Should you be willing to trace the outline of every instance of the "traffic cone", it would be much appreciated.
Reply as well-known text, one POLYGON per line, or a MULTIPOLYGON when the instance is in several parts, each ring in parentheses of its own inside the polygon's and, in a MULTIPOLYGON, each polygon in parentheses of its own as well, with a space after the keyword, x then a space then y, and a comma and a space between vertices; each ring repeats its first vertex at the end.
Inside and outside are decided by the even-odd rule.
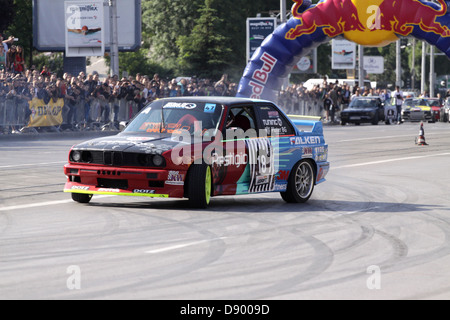
POLYGON ((423 126, 423 122, 421 122, 420 127, 419 136, 420 137, 416 138, 416 144, 421 146, 428 145, 426 142, 425 137, 424 129, 423 126))

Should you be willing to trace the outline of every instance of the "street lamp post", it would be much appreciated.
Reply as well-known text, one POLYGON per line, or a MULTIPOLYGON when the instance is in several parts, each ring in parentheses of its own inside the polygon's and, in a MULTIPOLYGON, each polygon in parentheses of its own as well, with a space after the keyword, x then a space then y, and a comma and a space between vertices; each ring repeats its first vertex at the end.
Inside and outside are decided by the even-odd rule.
POLYGON ((400 38, 396 43, 396 86, 402 87, 401 78, 401 47, 400 38))
POLYGON ((434 97, 435 93, 435 48, 432 44, 432 46, 430 46, 430 72, 429 77, 430 85, 430 89, 429 91, 430 97, 434 97))
POLYGON ((119 71, 118 42, 118 37, 117 14, 117 4, 116 0, 109 0, 108 4, 110 8, 110 47, 111 63, 111 67, 110 72, 111 76, 115 75, 119 75, 119 71))
POLYGON ((423 40, 422 45, 422 56, 421 75, 421 92, 422 94, 425 90, 425 82, 426 64, 427 45, 423 40))

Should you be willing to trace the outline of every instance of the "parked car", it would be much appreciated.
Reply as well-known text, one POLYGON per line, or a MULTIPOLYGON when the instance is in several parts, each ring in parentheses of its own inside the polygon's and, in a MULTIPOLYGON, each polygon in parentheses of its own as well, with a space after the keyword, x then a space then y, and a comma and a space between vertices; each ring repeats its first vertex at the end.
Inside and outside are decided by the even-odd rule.
POLYGON ((363 96, 354 99, 350 102, 349 107, 341 112, 341 124, 345 125, 348 123, 353 123, 359 125, 362 123, 371 123, 376 126, 380 121, 385 121, 386 118, 384 106, 385 104, 379 96, 363 96))
POLYGON ((115 136, 94 139, 74 146, 69 153, 68 162, 63 171, 68 178, 63 191, 71 193, 74 202, 89 203, 94 194, 169 198, 187 198, 191 207, 206 208, 213 196, 249 194, 267 192, 279 192, 286 202, 303 203, 309 199, 315 186, 324 181, 329 168, 327 160, 328 147, 325 143, 321 121, 291 120, 273 102, 240 98, 208 97, 182 97, 157 100, 146 106, 122 132, 115 136))
POLYGON ((443 105, 441 102, 441 100, 437 98, 427 98, 425 99, 430 107, 431 107, 434 118, 434 121, 440 121, 441 117, 442 116, 440 116, 443 105))
POLYGON ((450 122, 450 97, 446 99, 443 106, 441 110, 441 121, 444 122, 450 122))
POLYGON ((423 121, 436 122, 436 120, 439 120, 440 108, 436 106, 436 99, 428 98, 417 98, 413 99, 408 99, 403 103, 402 108, 402 121, 423 121))
POLYGON ((403 96, 405 99, 412 98, 416 98, 417 96, 415 92, 413 91, 405 91, 403 92, 403 96))

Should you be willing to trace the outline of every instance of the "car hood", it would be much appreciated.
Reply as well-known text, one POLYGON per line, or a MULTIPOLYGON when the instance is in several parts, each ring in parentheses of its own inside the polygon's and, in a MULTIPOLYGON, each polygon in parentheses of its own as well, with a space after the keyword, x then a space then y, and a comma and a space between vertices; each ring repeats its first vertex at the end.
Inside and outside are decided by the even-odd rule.
POLYGON ((73 149, 78 150, 103 151, 130 152, 136 153, 159 154, 172 149, 181 142, 172 139, 172 134, 132 134, 128 133, 126 134, 122 133, 117 135, 113 136, 99 138, 87 141, 74 146, 73 149))
POLYGON ((344 110, 341 112, 346 112, 350 113, 355 112, 368 112, 375 111, 375 108, 349 108, 344 110))
POLYGON ((413 106, 409 107, 410 106, 406 107, 405 106, 404 110, 413 111, 430 111, 431 109, 431 107, 427 106, 413 106))

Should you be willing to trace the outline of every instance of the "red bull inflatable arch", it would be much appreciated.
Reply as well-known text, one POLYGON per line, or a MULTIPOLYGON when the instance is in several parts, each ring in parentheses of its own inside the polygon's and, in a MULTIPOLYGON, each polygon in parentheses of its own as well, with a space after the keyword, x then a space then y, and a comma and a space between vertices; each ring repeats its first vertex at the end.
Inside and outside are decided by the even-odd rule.
POLYGON ((434 2, 415 0, 323 0, 313 5, 310 0, 294 0, 292 11, 293 17, 286 23, 278 27, 273 34, 267 37, 259 49, 255 52, 245 70, 240 82, 237 96, 276 101, 277 95, 284 80, 302 57, 321 44, 335 38, 342 38, 367 46, 384 46, 396 41, 402 37, 413 37, 427 42, 435 46, 450 58, 450 0, 438 0, 434 2))

